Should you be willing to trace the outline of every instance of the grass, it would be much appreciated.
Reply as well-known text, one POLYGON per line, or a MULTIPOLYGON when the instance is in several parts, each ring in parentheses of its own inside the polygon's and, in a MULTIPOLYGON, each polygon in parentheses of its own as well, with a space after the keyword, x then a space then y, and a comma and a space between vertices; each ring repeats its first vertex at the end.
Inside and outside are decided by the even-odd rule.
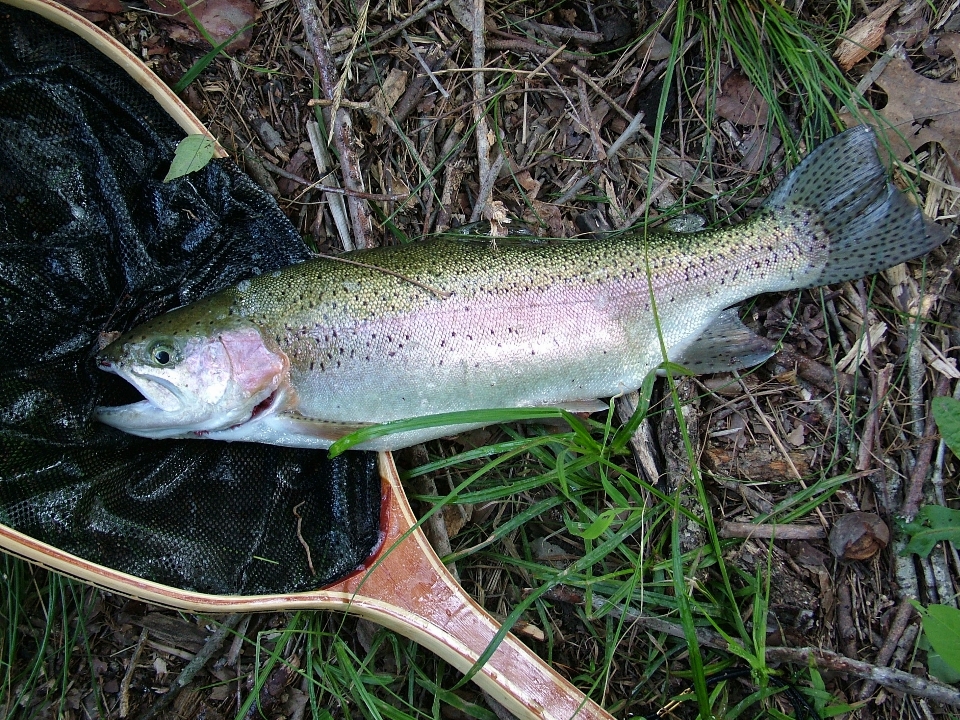
MULTIPOLYGON (((4 640, 0 657, 0 718, 21 719, 61 716, 74 700, 70 694, 73 685, 72 676, 78 666, 85 666, 89 673, 93 662, 89 631, 89 609, 97 592, 82 584, 59 575, 38 571, 17 558, 4 555, 0 559, 0 566, 6 590, 0 610, 0 636, 4 640)), ((102 712, 105 705, 95 689, 92 696, 93 708, 102 712)))

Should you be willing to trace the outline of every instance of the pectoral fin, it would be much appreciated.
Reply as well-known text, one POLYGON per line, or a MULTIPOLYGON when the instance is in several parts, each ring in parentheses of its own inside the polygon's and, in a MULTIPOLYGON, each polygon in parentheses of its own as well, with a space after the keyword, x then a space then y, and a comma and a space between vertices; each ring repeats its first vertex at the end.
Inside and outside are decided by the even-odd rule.
MULTIPOLYGON (((354 432, 375 424, 358 422, 337 422, 306 417, 296 412, 284 412, 207 436, 214 439, 252 441, 291 447, 323 449, 329 448, 334 442, 354 432)), ((467 423, 462 424, 438 426, 394 433, 363 442, 352 449, 358 450, 393 450, 482 427, 485 423, 467 423)))
POLYGON ((698 374, 722 372, 745 368, 762 363, 774 354, 775 343, 759 336, 745 326, 740 320, 736 308, 728 308, 719 315, 710 327, 706 330, 678 355, 670 360, 698 374))

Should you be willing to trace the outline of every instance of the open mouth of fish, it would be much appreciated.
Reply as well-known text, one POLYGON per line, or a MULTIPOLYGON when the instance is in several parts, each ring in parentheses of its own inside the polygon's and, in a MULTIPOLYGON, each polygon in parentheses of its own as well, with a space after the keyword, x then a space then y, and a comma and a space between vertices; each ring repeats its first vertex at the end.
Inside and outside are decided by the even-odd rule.
POLYGON ((150 437, 172 437, 203 436, 214 431, 230 430, 270 415, 283 401, 284 391, 281 386, 251 408, 248 416, 237 416, 218 406, 195 399, 168 379, 121 369, 109 360, 101 359, 98 364, 100 368, 123 379, 125 390, 118 391, 117 404, 102 405, 95 410, 97 419, 109 425, 150 437), (125 403, 135 392, 140 399, 125 403))

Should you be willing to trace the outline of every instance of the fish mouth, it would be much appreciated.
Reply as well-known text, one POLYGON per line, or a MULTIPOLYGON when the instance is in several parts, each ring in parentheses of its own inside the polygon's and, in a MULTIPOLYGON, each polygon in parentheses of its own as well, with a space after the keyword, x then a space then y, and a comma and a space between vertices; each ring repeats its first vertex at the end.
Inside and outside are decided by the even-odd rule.
POLYGON ((94 411, 94 418, 107 425, 132 434, 155 439, 183 436, 185 432, 194 429, 199 418, 190 416, 189 407, 180 389, 165 379, 124 370, 108 359, 99 359, 98 366, 103 370, 123 378, 134 389, 142 395, 143 400, 116 406, 97 406, 94 411))
MULTIPOLYGON (((176 412, 185 408, 187 403, 181 390, 173 383, 163 378, 143 373, 139 373, 134 370, 126 371, 108 359, 101 359, 98 366, 103 370, 117 375, 125 380, 144 396, 146 402, 165 412, 176 412)), ((143 401, 132 405, 143 406, 143 401)))

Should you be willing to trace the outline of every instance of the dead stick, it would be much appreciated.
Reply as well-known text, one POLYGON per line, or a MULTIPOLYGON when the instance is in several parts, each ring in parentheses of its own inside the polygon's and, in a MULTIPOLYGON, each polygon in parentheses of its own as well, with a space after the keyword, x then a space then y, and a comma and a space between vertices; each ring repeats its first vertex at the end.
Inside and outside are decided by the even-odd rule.
MULTIPOLYGON (((886 638, 875 659, 875 665, 880 666, 885 666, 889 663, 897 648, 898 644, 915 612, 912 604, 909 599, 905 598, 900 602, 886 638)), ((858 693, 858 699, 864 700, 871 696, 876 688, 877 683, 867 679, 858 693)))
POLYGON ((131 683, 141 654, 148 637, 148 629, 142 628, 140 636, 122 680, 120 688, 121 694, 119 709, 119 714, 121 718, 126 718, 129 714, 130 705, 129 701, 131 683))
POLYGON ((207 640, 204 645, 194 657, 184 668, 171 685, 167 693, 159 699, 141 716, 141 720, 149 720, 160 715, 166 708, 170 706, 179 693, 191 682, 196 675, 222 646, 228 634, 237 624, 242 616, 242 613, 233 613, 226 617, 216 630, 207 640))
MULTIPOLYGON (((908 521, 912 521, 918 511, 929 469, 934 448, 937 444, 938 432, 935 422, 927 422, 922 436, 921 443, 911 475, 907 492, 900 514, 908 521)), ((947 395, 949 391, 949 377, 941 375, 937 383, 933 396, 937 397, 947 395)))
POLYGON ((520 20, 518 25, 525 30, 538 30, 548 37, 562 41, 573 40, 586 44, 594 44, 603 42, 604 38, 602 33, 580 30, 576 28, 570 28, 540 23, 532 20, 520 20))
POLYGON ((261 162, 268 171, 284 178, 305 186, 309 189, 317 189, 323 192, 342 195, 352 195, 360 198, 388 202, 403 200, 409 198, 409 193, 389 194, 362 192, 351 191, 346 189, 322 184, 320 181, 310 181, 297 174, 288 171, 260 157, 261 162))
POLYGON ((446 4, 447 0, 432 0, 422 6, 416 11, 375 38, 366 43, 367 48, 372 48, 398 35, 409 26, 423 18, 428 14, 446 4))
MULTIPOLYGON (((931 700, 945 704, 960 707, 960 691, 936 681, 923 678, 892 668, 880 667, 844 656, 835 652, 814 648, 795 648, 774 646, 766 648, 765 658, 768 663, 779 662, 806 665, 812 660, 819 669, 842 673, 874 681, 895 691, 931 700)), ((685 638, 685 631, 680 625, 663 619, 644 616, 635 610, 618 605, 612 605, 603 597, 593 594, 593 610, 609 612, 615 617, 622 616, 627 620, 647 629, 680 638, 685 638)), ((699 645, 727 651, 729 646, 726 640, 716 632, 703 628, 695 628, 695 634, 699 645)), ((544 593, 547 599, 583 605, 584 601, 583 593, 575 589, 561 586, 544 593)))
MULTIPOLYGON (((526 53, 555 56, 557 48, 547 45, 541 45, 535 42, 504 33, 498 32, 499 37, 491 38, 485 43, 490 49, 497 50, 515 51, 521 53, 526 53)), ((561 49, 559 56, 561 60, 574 61, 581 59, 583 55, 561 49)))
MULTIPOLYGON (((333 100, 336 94, 337 80, 335 68, 326 50, 326 44, 319 13, 315 0, 295 0, 326 99, 333 100)), ((351 120, 346 110, 342 108, 332 108, 333 139, 339 154, 345 188, 353 192, 363 192, 364 188, 358 160, 354 149, 355 145, 351 120)), ((371 237, 371 219, 365 202, 353 195, 347 195, 347 201, 352 224, 354 243, 357 248, 374 247, 371 237)))
MULTIPOLYGON (((870 409, 865 422, 860 446, 858 452, 857 469, 863 471, 874 467, 873 450, 877 443, 880 415, 883 399, 886 395, 894 367, 892 364, 888 364, 876 373, 871 389, 870 409)), ((889 508, 889 498, 883 498, 884 507, 889 508)))
MULTIPOLYGON (((476 128, 476 140, 478 177, 482 181, 489 176, 490 167, 488 132, 485 103, 484 103, 486 92, 484 76, 482 69, 485 65, 485 37, 484 32, 485 0, 473 0, 472 57, 474 67, 478 69, 473 78, 474 102, 474 113, 476 128)), ((489 197, 479 196, 473 211, 472 221, 479 219, 482 210, 489 201, 489 197)))
POLYGON ((851 591, 849 582, 841 582, 838 587, 837 619, 838 631, 839 636, 843 643, 842 650, 847 657, 855 657, 858 651, 857 642, 857 635, 853 620, 851 591))
POLYGON ((826 531, 820 525, 788 524, 761 524, 738 522, 723 522, 719 531, 719 536, 725 538, 748 538, 786 540, 814 540, 827 538, 826 531))

